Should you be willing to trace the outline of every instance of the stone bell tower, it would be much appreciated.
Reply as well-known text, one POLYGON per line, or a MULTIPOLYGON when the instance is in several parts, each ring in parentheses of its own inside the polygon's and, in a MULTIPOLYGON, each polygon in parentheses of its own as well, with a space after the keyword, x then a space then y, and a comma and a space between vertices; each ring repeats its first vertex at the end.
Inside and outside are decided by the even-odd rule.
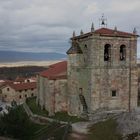
POLYGON ((97 110, 114 110, 119 109, 129 111, 137 106, 138 79, 137 72, 137 66, 136 62, 137 58, 137 39, 138 35, 136 35, 136 30, 132 33, 122 32, 124 31, 118 31, 116 26, 114 29, 104 28, 100 28, 95 31, 94 26, 92 23, 91 31, 87 33, 83 33, 83 30, 80 35, 76 36, 74 31, 73 37, 71 39, 71 48, 67 51, 68 57, 68 87, 69 97, 68 101, 69 113, 77 115, 84 113, 91 113, 97 110))

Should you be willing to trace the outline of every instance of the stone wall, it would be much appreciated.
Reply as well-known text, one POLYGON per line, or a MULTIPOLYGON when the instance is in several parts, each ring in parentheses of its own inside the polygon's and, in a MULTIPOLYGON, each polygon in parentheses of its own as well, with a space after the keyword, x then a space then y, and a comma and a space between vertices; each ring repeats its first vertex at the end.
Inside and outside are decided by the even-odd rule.
POLYGON ((112 110, 113 109, 123 109, 127 110, 135 108, 137 105, 138 83, 137 71, 136 58, 136 51, 137 45, 136 38, 112 37, 106 37, 98 35, 94 35, 83 39, 78 40, 80 46, 84 54, 69 54, 68 59, 69 57, 68 64, 68 80, 69 102, 69 113, 74 114, 78 114, 82 113, 82 107, 78 97, 79 93, 79 88, 82 88, 85 99, 88 106, 88 112, 92 112, 98 109, 112 110), (111 44, 111 58, 109 62, 104 61, 104 48, 105 44, 111 44), (126 48, 126 58, 124 61, 120 61, 120 46, 125 44, 126 48), (116 96, 112 96, 112 91, 116 91, 116 96))
POLYGON ((67 79, 50 80, 47 78, 40 76, 38 76, 38 95, 37 99, 39 104, 40 104, 42 108, 44 108, 49 111, 49 116, 54 115, 55 112, 63 111, 67 111, 67 101, 68 97, 66 96, 68 96, 67 91, 67 79))
POLYGON ((10 103, 14 100, 15 101, 19 104, 25 102, 26 98, 31 97, 33 97, 37 95, 37 90, 35 89, 31 90, 31 89, 19 91, 14 90, 14 89, 9 86, 7 86, 1 89, 2 93, 1 95, 2 101, 10 103), (9 90, 7 90, 8 87, 9 90))

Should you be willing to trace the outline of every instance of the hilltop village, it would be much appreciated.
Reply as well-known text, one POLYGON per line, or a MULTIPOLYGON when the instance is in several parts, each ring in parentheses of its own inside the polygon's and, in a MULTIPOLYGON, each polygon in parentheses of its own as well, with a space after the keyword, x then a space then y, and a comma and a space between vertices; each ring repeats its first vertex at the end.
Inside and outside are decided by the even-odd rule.
POLYGON ((137 36, 135 28, 133 33, 129 33, 121 31, 118 31, 116 27, 113 29, 106 28, 102 28, 95 30, 92 23, 91 31, 84 34, 82 31, 81 34, 77 36, 73 32, 73 36, 71 39, 71 48, 67 51, 68 59, 67 61, 63 61, 52 65, 45 71, 41 72, 37 75, 37 81, 32 79, 24 79, 17 78, 14 82, 7 81, 1 82, 1 95, 0 97, 2 101, 9 102, 15 101, 18 103, 24 102, 27 97, 37 96, 37 104, 41 106, 42 109, 46 109, 51 117, 56 112, 65 111, 72 115, 76 115, 79 116, 83 114, 88 114, 92 113, 97 110, 124 110, 129 111, 137 107, 138 95, 138 86, 137 61, 136 53, 137 47, 137 36))
MULTIPOLYGON (((104 28, 94 29, 94 25, 92 24, 90 32, 86 33, 81 32, 80 35, 76 36, 74 31, 71 40, 71 45, 67 52, 67 60, 56 63, 51 65, 45 70, 40 72, 34 77, 25 78, 21 77, 18 77, 14 80, 0 80, 0 99, 1 101, 9 104, 24 105, 24 108, 28 115, 33 120, 41 123, 47 120, 42 116, 38 115, 34 115, 30 110, 25 102, 30 98, 34 98, 37 110, 39 107, 43 112, 44 110, 48 113, 48 117, 52 117, 59 112, 64 112, 71 116, 75 116, 83 119, 93 121, 96 117, 96 119, 101 121, 105 119, 104 117, 108 116, 108 112, 131 112, 137 108, 139 102, 138 89, 138 77, 137 54, 137 38, 139 37, 137 34, 136 29, 131 33, 120 31, 115 27, 114 29, 104 28), (102 119, 98 117, 98 115, 94 118, 94 113, 98 113, 106 112, 106 115, 102 115, 102 119)), ((66 123, 63 121, 59 123, 66 123)), ((124 132, 126 132, 126 128, 124 132)))
POLYGON ((108 28, 102 28, 94 30, 93 24, 89 33, 85 33, 81 32, 80 36, 75 36, 74 32, 71 41, 71 47, 67 52, 68 60, 50 66, 50 68, 46 71, 41 72, 38 76, 37 103, 43 108, 49 111, 49 114, 52 115, 56 112, 61 111, 67 111, 69 114, 74 115, 90 114, 98 110, 123 110, 128 111, 132 110, 137 107, 138 95, 138 88, 137 61, 136 53, 137 47, 137 39, 136 30, 132 33, 127 33, 122 31, 118 31, 116 27, 113 30, 108 28))

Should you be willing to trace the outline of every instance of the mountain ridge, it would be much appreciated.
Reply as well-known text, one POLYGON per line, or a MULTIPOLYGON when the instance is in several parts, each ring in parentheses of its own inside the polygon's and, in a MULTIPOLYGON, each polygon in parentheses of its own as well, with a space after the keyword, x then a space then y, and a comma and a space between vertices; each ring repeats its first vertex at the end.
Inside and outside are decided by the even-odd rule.
POLYGON ((26 52, 10 51, 0 51, 0 62, 12 62, 27 61, 38 61, 53 60, 59 60, 66 59, 66 55, 65 54, 57 53, 52 53, 54 52, 46 53, 48 52, 44 53, 45 52, 41 53, 41 52, 38 53, 34 52, 36 53, 32 52, 26 52))

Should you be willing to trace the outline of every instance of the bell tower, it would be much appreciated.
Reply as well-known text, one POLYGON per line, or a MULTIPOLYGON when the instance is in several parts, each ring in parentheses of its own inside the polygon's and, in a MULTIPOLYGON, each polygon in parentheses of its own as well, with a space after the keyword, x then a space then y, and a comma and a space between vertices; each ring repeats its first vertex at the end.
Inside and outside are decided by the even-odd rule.
POLYGON ((107 27, 107 20, 102 16, 100 20, 101 24, 101 28, 97 29, 94 28, 94 24, 92 22, 91 31, 87 33, 82 32, 79 36, 74 36, 71 38, 72 42, 71 48, 67 51, 68 57, 68 79, 69 109, 69 113, 79 115, 84 112, 88 113, 92 113, 97 110, 122 110, 129 111, 137 107, 138 82, 137 69, 137 62, 136 64, 137 56, 137 38, 138 36, 135 28, 133 33, 119 31, 116 26, 114 29, 105 28, 107 27))

